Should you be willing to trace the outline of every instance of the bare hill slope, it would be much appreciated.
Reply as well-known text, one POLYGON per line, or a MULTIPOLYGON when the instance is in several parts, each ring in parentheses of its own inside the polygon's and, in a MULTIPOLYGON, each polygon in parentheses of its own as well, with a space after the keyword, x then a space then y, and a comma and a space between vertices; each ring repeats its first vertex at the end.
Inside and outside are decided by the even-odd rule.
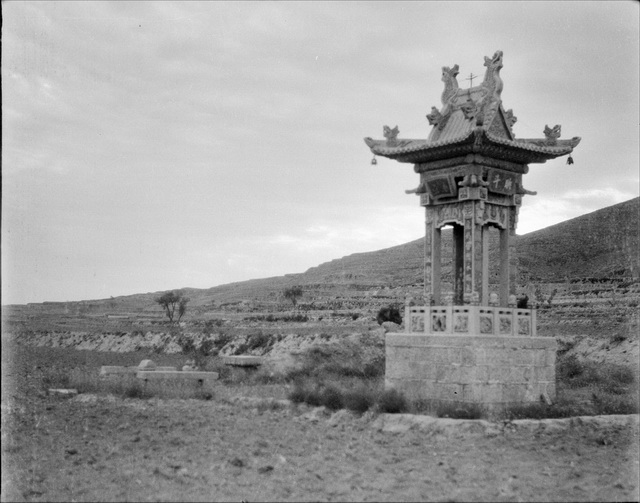
MULTIPOLYGON (((516 243, 520 266, 520 282, 551 283, 589 278, 612 279, 637 278, 640 267, 638 228, 639 230, 640 198, 630 200, 518 237, 516 243)), ((359 299, 359 303, 373 302, 376 297, 387 298, 381 291, 398 290, 396 298, 414 292, 418 295, 422 287, 424 251, 422 238, 405 244, 372 252, 356 253, 318 265, 303 273, 231 283, 207 289, 184 289, 191 299, 190 306, 201 313, 245 301, 263 304, 278 303, 283 288, 293 285, 302 285, 307 300, 325 303, 332 299, 359 299)), ((157 311, 158 307, 153 300, 161 292, 155 292, 100 300, 69 303, 45 303, 40 306, 48 311, 80 305, 90 312, 128 312, 157 311)), ((451 253, 451 235, 445 232, 443 239, 443 272, 445 283, 450 273, 451 253)), ((35 305, 29 305, 33 312, 35 305)))

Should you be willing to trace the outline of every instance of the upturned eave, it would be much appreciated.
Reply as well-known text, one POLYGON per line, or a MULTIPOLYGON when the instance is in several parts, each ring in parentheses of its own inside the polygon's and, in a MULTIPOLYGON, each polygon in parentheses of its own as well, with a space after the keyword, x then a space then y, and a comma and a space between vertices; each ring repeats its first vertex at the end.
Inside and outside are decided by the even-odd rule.
POLYGON ((431 142, 427 140, 406 139, 384 140, 375 140, 369 137, 363 139, 373 154, 405 163, 425 163, 473 153, 504 160, 527 164, 532 163, 543 163, 548 160, 570 154, 581 140, 578 136, 568 140, 556 140, 552 142, 544 138, 540 139, 519 139, 513 140, 493 135, 482 128, 477 128, 460 137, 441 141, 431 142))

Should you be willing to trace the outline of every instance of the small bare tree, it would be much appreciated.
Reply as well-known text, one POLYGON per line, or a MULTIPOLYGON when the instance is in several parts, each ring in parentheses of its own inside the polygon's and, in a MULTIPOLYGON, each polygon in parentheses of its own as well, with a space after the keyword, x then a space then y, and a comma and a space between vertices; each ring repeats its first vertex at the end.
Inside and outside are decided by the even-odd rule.
POLYGON ((303 295, 303 291, 301 287, 297 286, 293 286, 285 289, 283 293, 284 298, 290 300, 295 308, 297 304, 297 299, 303 295))
POLYGON ((187 307, 186 306, 190 299, 179 292, 173 291, 165 293, 161 296, 153 300, 163 307, 170 323, 172 323, 176 314, 176 308, 177 310, 177 316, 176 322, 179 322, 186 312, 187 307))

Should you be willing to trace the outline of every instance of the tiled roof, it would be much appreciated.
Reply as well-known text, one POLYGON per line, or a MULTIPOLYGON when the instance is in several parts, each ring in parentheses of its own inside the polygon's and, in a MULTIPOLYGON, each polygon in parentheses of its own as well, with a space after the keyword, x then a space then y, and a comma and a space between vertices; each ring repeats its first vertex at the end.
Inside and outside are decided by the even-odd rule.
POLYGON ((374 154, 404 162, 416 163, 435 159, 439 151, 450 151, 455 148, 456 155, 460 155, 503 147, 505 154, 510 153, 515 153, 526 162, 541 162, 571 153, 574 147, 580 143, 580 137, 575 137, 569 140, 556 140, 555 145, 548 144, 546 139, 520 139, 512 140, 494 135, 478 127, 456 138, 445 139, 434 141, 414 139, 390 141, 365 138, 366 143, 374 154))
POLYGON ((516 120, 511 111, 505 112, 501 100, 502 82, 499 75, 502 64, 502 51, 497 51, 492 58, 484 58, 487 69, 484 82, 480 85, 467 89, 459 89, 456 78, 458 67, 443 67, 443 80, 445 87, 442 97, 443 106, 438 110, 435 106, 427 117, 433 127, 427 139, 403 139, 392 137, 385 132, 386 140, 375 140, 371 138, 365 138, 366 143, 374 154, 405 162, 425 162, 473 152, 482 152, 500 157, 516 159, 520 162, 545 162, 546 160, 569 154, 580 141, 579 136, 568 140, 562 140, 550 138, 530 139, 515 139, 511 126, 516 120))

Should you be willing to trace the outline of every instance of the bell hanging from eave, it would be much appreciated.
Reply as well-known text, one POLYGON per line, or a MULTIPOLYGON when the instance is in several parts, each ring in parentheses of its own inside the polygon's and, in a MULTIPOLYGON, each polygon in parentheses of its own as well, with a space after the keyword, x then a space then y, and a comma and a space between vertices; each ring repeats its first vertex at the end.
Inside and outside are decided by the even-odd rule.
POLYGON ((574 161, 572 157, 570 155, 567 159, 566 164, 570 165, 574 164, 574 161))
POLYGON ((377 160, 375 156, 375 154, 371 161, 372 166, 373 165, 377 165, 377 160))

